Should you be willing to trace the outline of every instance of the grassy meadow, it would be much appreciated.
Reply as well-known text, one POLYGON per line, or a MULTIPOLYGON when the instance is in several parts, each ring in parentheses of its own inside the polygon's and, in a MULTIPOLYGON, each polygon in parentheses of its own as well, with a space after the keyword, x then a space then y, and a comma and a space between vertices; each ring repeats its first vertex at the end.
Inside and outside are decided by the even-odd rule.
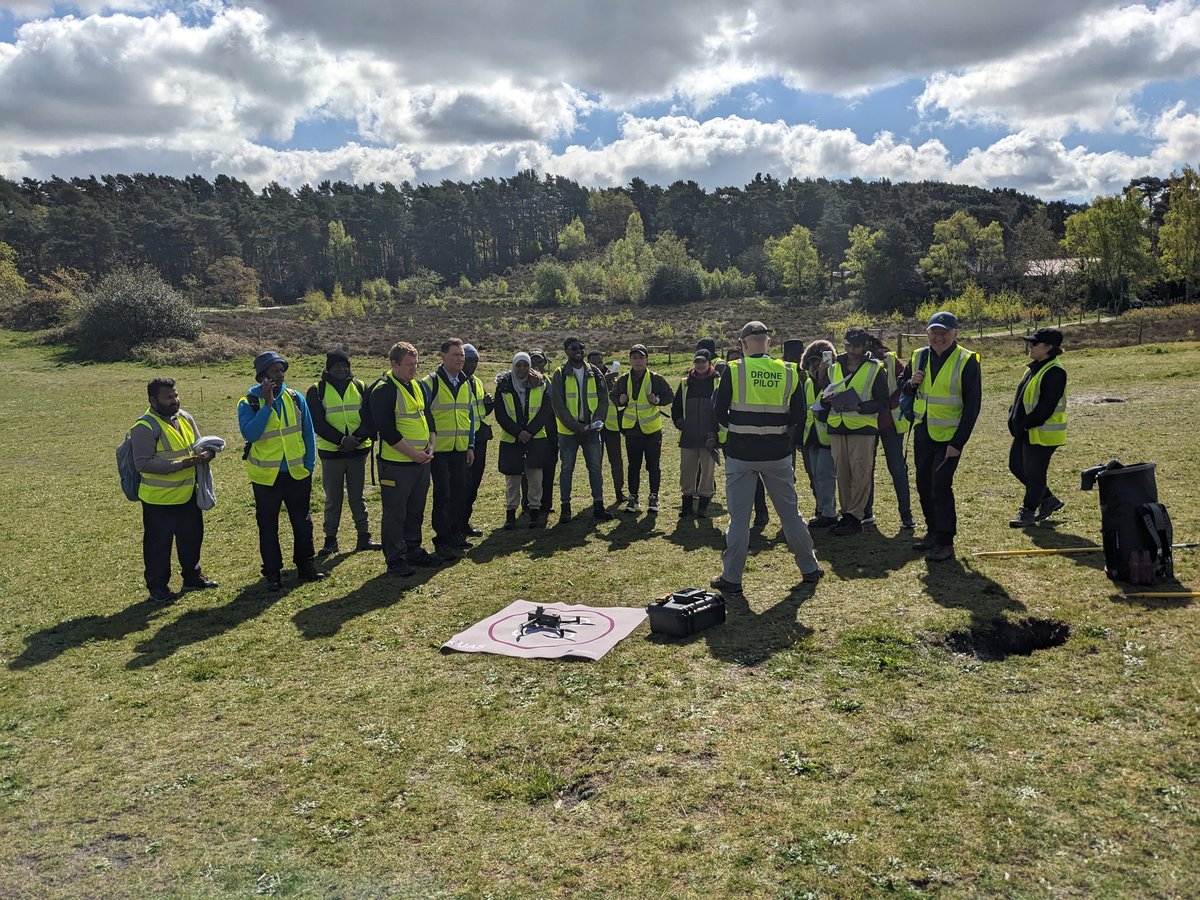
MULTIPOLYGON (((148 603, 141 575, 141 509, 119 493, 112 450, 145 405, 144 383, 159 370, 131 364, 79 365, 22 338, 0 333, 11 398, 0 409, 0 657, 0 894, 7 897, 148 896, 763 896, 1196 896, 1200 891, 1200 638, 1194 601, 1126 598, 1103 574, 1102 554, 975 560, 973 551, 1099 543, 1098 495, 1078 492, 1078 471, 1111 458, 1157 462, 1160 497, 1171 509, 1177 541, 1200 541, 1200 467, 1194 435, 1200 416, 1200 343, 1193 341, 1069 352, 1071 442, 1053 458, 1051 484, 1068 503, 1056 524, 1022 532, 1006 527, 1021 495, 1007 468, 1006 410, 1023 364, 1018 340, 962 341, 984 350, 985 410, 957 475, 960 525, 957 561, 930 565, 910 549, 880 460, 875 528, 853 538, 817 534, 818 555, 829 577, 802 589, 775 519, 752 545, 743 602, 731 603, 728 623, 685 640, 659 640, 643 625, 596 664, 438 653, 444 639, 518 598, 631 607, 716 574, 724 519, 678 520, 678 451, 665 440, 662 513, 597 524, 588 516, 540 531, 505 532, 494 446, 474 521, 490 531, 462 561, 401 583, 385 576, 379 554, 340 554, 320 564, 330 578, 268 594, 260 577, 252 499, 240 458, 234 403, 250 382, 248 363, 173 370, 186 410, 233 446, 214 466, 219 506, 206 515, 205 571, 222 585, 161 608, 148 603), (1061 646, 990 662, 953 649, 957 632, 1031 618, 1066 623, 1071 633, 1061 646)), ((289 384, 303 390, 324 360, 293 359, 289 384)), ((1181 586, 1200 584, 1194 550, 1175 557, 1181 586)), ((583 460, 576 470, 575 509, 586 508, 583 460)), ((486 353, 485 381, 510 354, 486 353)), ((312 500, 320 542, 320 488, 312 500)), ((367 497, 377 533, 379 497, 367 497)))

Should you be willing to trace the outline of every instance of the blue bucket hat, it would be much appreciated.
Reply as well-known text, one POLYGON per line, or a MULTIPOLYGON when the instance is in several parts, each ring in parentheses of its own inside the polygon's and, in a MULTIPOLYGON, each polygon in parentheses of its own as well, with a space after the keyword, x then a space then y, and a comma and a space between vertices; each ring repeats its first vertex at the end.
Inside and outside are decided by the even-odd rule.
POLYGON ((288 369, 288 361, 274 351, 268 351, 258 355, 255 359, 254 363, 255 377, 261 379, 264 372, 277 362, 282 363, 285 371, 288 369))

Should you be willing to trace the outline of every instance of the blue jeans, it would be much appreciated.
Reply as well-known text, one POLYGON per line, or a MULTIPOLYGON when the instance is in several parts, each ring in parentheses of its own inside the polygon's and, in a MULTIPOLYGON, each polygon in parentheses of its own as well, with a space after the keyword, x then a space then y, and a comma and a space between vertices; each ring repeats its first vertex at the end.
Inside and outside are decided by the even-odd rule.
POLYGON ((566 434, 558 434, 559 460, 560 502, 565 505, 571 502, 573 476, 578 449, 582 449, 588 474, 593 503, 603 505, 603 487, 602 474, 603 448, 599 432, 590 431, 580 435, 566 434))
MULTIPOLYGON (((912 523, 911 494, 909 479, 909 470, 904 451, 905 435, 892 431, 883 431, 878 436, 878 440, 883 446, 886 463, 895 491, 901 523, 912 523)), ((866 516, 873 516, 874 487, 866 507, 866 516)))

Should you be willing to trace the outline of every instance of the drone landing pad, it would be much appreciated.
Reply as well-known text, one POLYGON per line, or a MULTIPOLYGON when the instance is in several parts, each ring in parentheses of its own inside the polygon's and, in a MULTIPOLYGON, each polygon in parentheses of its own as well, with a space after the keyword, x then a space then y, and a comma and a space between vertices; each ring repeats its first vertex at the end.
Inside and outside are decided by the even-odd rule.
POLYGON ((537 622, 531 616, 540 606, 526 600, 518 600, 443 643, 442 652, 478 652, 530 658, 567 658, 597 660, 628 635, 646 618, 645 609, 616 607, 599 608, 567 604, 540 604, 545 615, 537 622), (550 624, 557 617, 558 628, 550 624))

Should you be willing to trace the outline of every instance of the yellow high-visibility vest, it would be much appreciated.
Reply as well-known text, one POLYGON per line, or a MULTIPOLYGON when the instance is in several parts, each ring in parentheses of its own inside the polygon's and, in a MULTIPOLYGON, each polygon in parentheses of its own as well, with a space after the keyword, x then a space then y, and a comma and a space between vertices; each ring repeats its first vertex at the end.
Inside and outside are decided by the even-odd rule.
POLYGON ((769 357, 752 356, 733 361, 727 368, 726 378, 732 379, 732 391, 729 409, 731 413, 749 414, 743 421, 733 422, 731 416, 728 433, 763 435, 787 435, 787 422, 754 421, 756 416, 787 414, 793 393, 798 388, 798 375, 795 367, 769 357))
MULTIPOLYGON (((543 403, 545 389, 543 384, 535 387, 527 389, 527 424, 534 421, 541 409, 543 403)), ((507 413, 512 421, 517 422, 517 414, 515 397, 512 393, 506 391, 501 396, 507 413)), ((517 438, 501 428, 500 441, 507 443, 515 443, 517 438)), ((544 424, 537 433, 533 434, 533 438, 544 438, 548 436, 544 424)))
MULTIPOLYGON (((138 494, 139 500, 154 505, 176 505, 186 503, 192 499, 196 481, 196 468, 186 468, 176 472, 165 474, 141 473, 138 494)), ((135 423, 133 427, 143 427, 153 430, 145 417, 152 417, 160 427, 155 446, 155 458, 172 461, 191 456, 197 436, 187 418, 181 414, 176 417, 180 428, 174 428, 164 419, 148 409, 146 415, 135 423)))
MULTIPOLYGON (((567 408, 573 420, 579 421, 580 404, 578 380, 571 366, 566 364, 561 371, 567 408)), ((594 419, 594 415, 599 405, 598 393, 595 378, 590 368, 585 366, 586 378, 586 409, 589 425, 594 419)), ((564 425, 556 416, 558 434, 572 434, 571 430, 564 425)))
MULTIPOLYGON (((881 368, 880 362, 872 359, 864 359, 862 363, 845 384, 845 388, 853 391, 858 395, 860 402, 866 402, 872 399, 873 386, 881 368)), ((859 412, 841 412, 831 409, 828 415, 827 425, 831 428, 844 427, 853 430, 868 428, 876 428, 878 420, 876 414, 866 414, 859 412)), ((831 384, 836 384, 845 378, 841 363, 836 361, 829 374, 831 384)))
POLYGON ((436 436, 434 452, 465 451, 470 444, 471 428, 471 414, 474 403, 473 393, 465 377, 460 377, 457 390, 450 388, 447 383, 438 377, 436 370, 424 379, 430 390, 429 407, 432 411, 436 436))
MULTIPOLYGON (((396 389, 396 401, 394 409, 395 426, 401 437, 410 441, 418 451, 428 448, 430 440, 430 430, 426 419, 424 394, 419 383, 413 383, 406 387, 390 372, 385 376, 396 389), (409 394, 409 386, 413 393, 409 394)), ((415 462, 412 458, 395 449, 392 445, 381 439, 380 444, 379 455, 382 460, 393 462, 415 462)))
POLYGON ((483 382, 477 375, 470 376, 470 384, 473 395, 473 400, 476 428, 478 432, 479 426, 487 415, 484 397, 485 394, 483 382))
MULTIPOLYGON (((330 426, 346 435, 351 435, 361 426, 363 397, 358 382, 351 378, 344 394, 340 394, 327 380, 316 385, 326 416, 326 420, 330 426)), ((340 451, 340 447, 317 434, 316 443, 319 450, 332 451, 340 451)), ((358 449, 369 449, 372 442, 368 439, 359 444, 358 449)))
MULTIPOLYGON (((913 406, 914 423, 925 421, 929 436, 932 440, 945 443, 952 439, 962 419, 963 405, 961 387, 962 374, 970 360, 979 358, 978 354, 957 345, 954 351, 943 363, 935 380, 927 376, 918 387, 913 406)), ((917 366, 917 355, 923 353, 933 354, 928 348, 922 348, 914 353, 911 364, 915 372, 917 366)))
MULTIPOLYGON (((311 476, 305 465, 305 447, 298 404, 290 389, 285 389, 281 417, 272 404, 269 420, 260 438, 251 443, 245 463, 249 480, 253 483, 273 486, 281 469, 285 463, 290 475, 294 480, 302 480, 311 476)), ((249 395, 238 402, 250 405, 249 395)), ((263 402, 261 397, 256 397, 259 403, 263 402)))
MULTIPOLYGON (((645 434, 652 434, 662 431, 662 417, 657 406, 649 402, 650 385, 652 380, 652 373, 648 368, 644 375, 639 389, 636 395, 631 397, 628 409, 632 410, 632 421, 628 430, 636 429, 645 434)), ((630 373, 628 384, 632 385, 633 377, 630 373)))
MULTIPOLYGON (((1067 427, 1066 407, 1067 401, 1065 386, 1063 394, 1053 412, 1043 425, 1028 429, 1029 444, 1040 446, 1062 446, 1066 443, 1067 427)), ((1054 368, 1065 370, 1057 358, 1052 358, 1029 379, 1023 391, 1022 402, 1026 415, 1030 414, 1037 404, 1040 397, 1042 378, 1049 369, 1054 368)))
POLYGON ((810 377, 805 380, 805 390, 806 404, 809 408, 805 423, 803 439, 806 446, 813 427, 817 430, 818 443, 822 446, 827 447, 831 446, 828 430, 828 423, 817 420, 812 409, 817 399, 814 379, 810 377))
MULTIPOLYGON (((887 375, 889 399, 896 394, 899 386, 897 373, 898 359, 894 353, 888 352, 881 362, 887 375)), ((912 424, 903 416, 898 406, 889 410, 897 433, 902 434, 907 433, 912 424)))

